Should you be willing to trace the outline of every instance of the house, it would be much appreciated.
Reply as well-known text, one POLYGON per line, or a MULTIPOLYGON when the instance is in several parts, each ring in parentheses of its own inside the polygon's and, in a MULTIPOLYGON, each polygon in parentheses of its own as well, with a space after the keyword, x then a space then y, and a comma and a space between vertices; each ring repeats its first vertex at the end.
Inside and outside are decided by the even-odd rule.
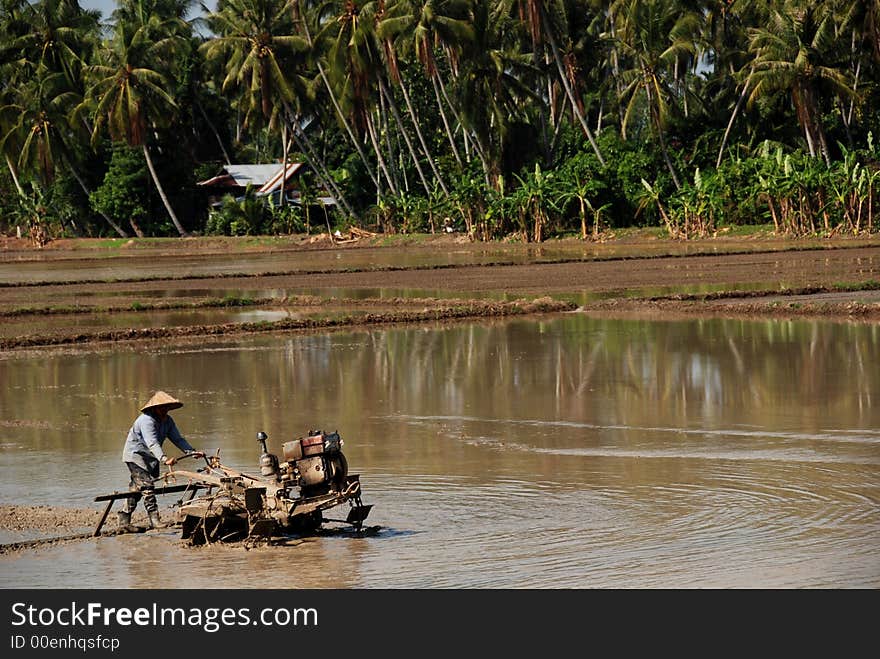
MULTIPOLYGON (((208 197, 209 208, 216 209, 220 207, 224 196, 229 193, 238 201, 242 200, 249 185, 255 192, 256 196, 264 199, 276 207, 281 205, 281 196, 282 180, 284 181, 285 197, 288 204, 302 205, 300 190, 293 187, 295 177, 304 172, 307 165, 300 162, 287 164, 285 176, 279 163, 257 164, 232 164, 223 166, 221 174, 196 184, 209 192, 208 197)), ((311 200, 309 206, 314 211, 336 206, 336 200, 322 188, 311 200)))
POLYGON ((280 193, 283 180, 287 199, 295 204, 300 192, 290 189, 291 179, 303 171, 305 163, 287 163, 286 173, 279 163, 255 164, 231 164, 223 166, 221 173, 209 179, 196 183, 201 187, 209 190, 209 204, 213 207, 219 206, 224 195, 230 194, 237 198, 243 196, 249 185, 255 190, 257 196, 274 195, 274 201, 280 201, 280 193))

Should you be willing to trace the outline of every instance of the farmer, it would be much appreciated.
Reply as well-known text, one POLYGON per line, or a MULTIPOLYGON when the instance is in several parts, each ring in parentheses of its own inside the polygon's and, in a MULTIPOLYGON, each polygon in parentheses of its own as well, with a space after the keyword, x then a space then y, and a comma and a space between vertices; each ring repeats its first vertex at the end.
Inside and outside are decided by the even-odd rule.
MULTIPOLYGON (((140 494, 144 500, 144 506, 148 514, 151 528, 160 528, 166 526, 160 519, 153 481, 160 476, 160 463, 172 466, 177 459, 166 456, 162 448, 163 441, 167 438, 182 451, 188 454, 198 454, 180 433, 168 411, 182 407, 182 403, 163 391, 157 391, 141 409, 141 413, 135 420, 129 432, 124 446, 122 459, 126 463, 131 475, 129 489, 140 494)), ((139 496, 133 496, 124 500, 123 510, 118 513, 119 526, 126 530, 133 530, 131 523, 131 516, 137 505, 139 496)))

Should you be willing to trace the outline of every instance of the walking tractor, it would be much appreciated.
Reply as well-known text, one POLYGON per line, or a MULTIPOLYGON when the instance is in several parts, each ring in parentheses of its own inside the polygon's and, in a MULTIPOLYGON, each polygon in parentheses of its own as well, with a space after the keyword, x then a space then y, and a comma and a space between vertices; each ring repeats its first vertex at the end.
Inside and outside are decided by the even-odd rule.
MULTIPOLYGON (((326 433, 314 429, 305 436, 282 444, 282 461, 266 449, 267 434, 261 431, 256 435, 262 451, 259 460, 259 475, 241 472, 222 464, 218 455, 208 456, 198 453, 182 456, 177 462, 186 459, 203 460, 205 465, 192 470, 169 468, 156 482, 155 494, 183 492, 183 497, 178 503, 178 523, 181 528, 181 538, 195 545, 251 539, 264 540, 319 532, 326 521, 339 522, 360 533, 372 506, 362 504, 360 475, 348 473, 347 461, 342 451, 343 441, 337 432, 326 433), (346 519, 324 519, 324 512, 342 505, 348 506, 346 519)), ((97 537, 115 500, 140 495, 137 491, 98 496, 95 500, 109 503, 94 533, 97 537)))

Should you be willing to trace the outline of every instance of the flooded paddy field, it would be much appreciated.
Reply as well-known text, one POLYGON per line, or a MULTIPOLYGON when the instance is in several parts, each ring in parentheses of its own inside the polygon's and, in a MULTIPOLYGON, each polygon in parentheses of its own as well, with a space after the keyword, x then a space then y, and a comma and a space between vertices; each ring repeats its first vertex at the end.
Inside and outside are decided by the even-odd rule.
MULTIPOLYGON (((160 382, 187 403, 174 416, 190 442, 243 469, 254 469, 259 456, 256 431, 267 431, 271 450, 315 427, 339 430, 352 472, 361 474, 365 503, 375 504, 369 523, 382 526, 375 537, 311 537, 294 546, 246 550, 237 546, 184 547, 173 529, 34 548, 0 556, 0 573, 8 587, 263 587, 409 588, 762 587, 880 587, 880 415, 876 401, 880 391, 880 330, 871 324, 821 321, 659 321, 599 319, 576 313, 553 317, 296 336, 270 336, 96 350, 72 350, 10 356, 0 362, 5 386, 0 422, 0 453, 4 467, 0 503, 98 509, 93 496, 125 488, 128 476, 120 459, 121 443, 146 389, 160 382)), ((170 494, 159 499, 165 510, 175 502, 170 494)))
MULTIPOLYGON (((38 343, 0 350, 1 544, 87 532, 100 509, 93 497, 127 488, 128 476, 120 456, 125 434, 148 392, 161 387, 186 402, 173 415, 190 443, 245 471, 257 467, 257 431, 267 431, 271 450, 315 427, 340 431, 351 471, 362 475, 365 503, 375 504, 368 522, 382 527, 373 537, 307 537, 290 547, 182 546, 174 529, 26 547, 0 553, 0 577, 5 588, 152 587, 476 588, 759 587, 856 588, 880 586, 880 368, 880 301, 871 283, 880 280, 880 247, 866 240, 835 249, 741 249, 658 243, 602 260, 588 255, 591 244, 544 251, 533 246, 462 247, 461 254, 352 249, 188 255, 158 251, 144 259, 44 252, 30 257, 0 251, 0 337, 103 335, 103 339, 59 347, 38 343), (345 313, 348 326, 304 331, 272 323, 300 317, 331 319, 345 313), (541 297, 569 302, 505 318, 515 301, 541 297), (182 262, 181 278, 155 279, 176 256, 182 262), (228 329, 216 334, 176 336, 198 327, 228 329), (384 314, 389 322, 375 327, 367 320, 384 314), (346 263, 332 272, 317 262, 346 263), (454 316, 469 304, 473 315, 454 316)), ((170 515, 174 494, 159 501, 170 515)))
MULTIPOLYGON (((374 260, 381 256, 384 269, 248 275, 239 272, 221 256, 200 256, 211 267, 197 275, 145 280, 154 265, 151 260, 127 259, 128 279, 103 278, 97 265, 87 281, 41 282, 66 277, 67 259, 37 261, 43 278, 24 282, 16 280, 18 263, 11 258, 0 263, 0 313, 0 347, 40 344, 45 336, 80 341, 144 338, 144 332, 106 334, 112 330, 166 327, 168 331, 155 336, 248 332, 248 325, 297 318, 323 319, 334 325, 344 309, 368 309, 390 321, 409 322, 461 316, 461 307, 474 308, 469 317, 506 314, 504 303, 546 297, 606 313, 613 307, 662 311, 664 306, 656 297, 702 296, 686 305, 672 300, 678 311, 695 311, 732 314, 791 313, 880 318, 876 289, 880 286, 880 249, 868 240, 843 247, 707 254, 707 246, 696 256, 681 256, 677 243, 666 243, 670 253, 660 254, 654 244, 647 245, 645 257, 520 263, 511 262, 525 255, 523 245, 510 248, 511 261, 500 265, 458 264, 455 255, 443 255, 439 250, 403 251, 402 263, 417 263, 412 268, 395 261, 393 251, 365 248, 374 260), (790 295, 805 290, 826 295, 780 306, 773 296, 790 295), (736 306, 730 299, 739 293, 749 304, 736 306), (445 257, 442 267, 424 266, 428 260, 436 264, 445 257), (445 313, 421 313, 443 307, 445 313), (833 286, 857 287, 838 291, 833 286)), ((284 258, 354 259, 359 251, 350 248, 336 252, 284 252, 284 258)), ((358 324, 361 320, 353 316, 347 324, 358 324)), ((252 254, 252 263, 266 255, 252 254)))
POLYGON ((19 284, 109 280, 213 277, 234 274, 245 276, 421 268, 426 269, 452 266, 518 264, 608 260, 664 256, 684 256, 762 252, 783 252, 796 247, 802 249, 822 249, 853 246, 873 242, 869 240, 801 240, 794 246, 790 240, 766 239, 758 241, 728 239, 681 241, 652 240, 587 242, 576 240, 541 243, 471 243, 464 236, 438 237, 420 245, 384 246, 373 244, 335 244, 326 238, 316 243, 293 238, 287 246, 263 247, 258 246, 242 247, 233 239, 192 238, 154 243, 139 241, 107 241, 112 247, 86 240, 55 241, 43 250, 29 249, 23 241, 0 243, 0 281, 19 284))

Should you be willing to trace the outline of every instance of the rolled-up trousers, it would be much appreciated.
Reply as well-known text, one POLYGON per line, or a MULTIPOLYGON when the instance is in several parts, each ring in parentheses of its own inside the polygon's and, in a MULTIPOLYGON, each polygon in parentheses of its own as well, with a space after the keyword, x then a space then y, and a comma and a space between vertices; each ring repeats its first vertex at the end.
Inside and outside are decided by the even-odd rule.
POLYGON ((159 468, 157 463, 155 474, 153 474, 136 464, 130 462, 126 462, 131 475, 129 490, 133 492, 138 492, 140 496, 133 496, 124 500, 123 509, 124 512, 131 513, 136 509, 138 501, 141 497, 144 499, 144 506, 148 514, 154 512, 158 512, 158 504, 154 492, 154 479, 159 477, 159 468))

